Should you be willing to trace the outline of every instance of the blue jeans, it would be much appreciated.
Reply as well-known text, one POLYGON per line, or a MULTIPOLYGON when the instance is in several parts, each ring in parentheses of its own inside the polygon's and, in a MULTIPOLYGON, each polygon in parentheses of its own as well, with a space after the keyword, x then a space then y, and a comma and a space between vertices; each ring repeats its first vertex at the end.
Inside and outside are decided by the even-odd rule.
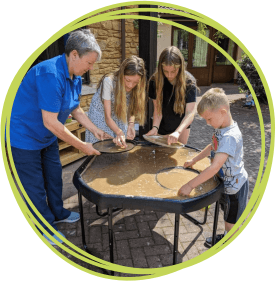
MULTIPOLYGON (((34 205, 40 213, 53 228, 57 230, 57 227, 52 223, 56 220, 66 219, 70 215, 70 211, 63 208, 62 193, 62 167, 60 161, 58 143, 56 139, 50 146, 40 150, 26 150, 12 147, 12 154, 16 169, 21 182, 27 194, 34 205)), ((45 226, 28 205, 29 208, 40 224, 52 235, 54 234, 45 226)))

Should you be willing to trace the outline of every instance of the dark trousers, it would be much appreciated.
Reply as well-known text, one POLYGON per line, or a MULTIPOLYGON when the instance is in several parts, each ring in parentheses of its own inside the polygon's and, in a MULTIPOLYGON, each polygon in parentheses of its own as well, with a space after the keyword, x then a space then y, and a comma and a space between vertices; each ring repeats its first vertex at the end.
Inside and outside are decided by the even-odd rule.
MULTIPOLYGON (((27 194, 34 205, 40 213, 53 228, 57 230, 57 227, 52 223, 56 220, 66 219, 70 215, 70 211, 63 208, 62 193, 62 167, 60 162, 58 145, 57 140, 46 148, 39 150, 25 150, 12 147, 12 154, 16 169, 21 182, 27 194)), ((45 226, 28 205, 33 214, 41 225, 52 235, 54 234, 45 226)))

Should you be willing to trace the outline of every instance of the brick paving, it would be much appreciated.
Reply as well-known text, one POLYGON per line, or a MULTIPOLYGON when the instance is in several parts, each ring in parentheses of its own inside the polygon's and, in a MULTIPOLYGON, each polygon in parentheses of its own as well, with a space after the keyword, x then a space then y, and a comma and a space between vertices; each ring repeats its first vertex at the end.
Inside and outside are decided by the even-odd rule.
MULTIPOLYGON (((174 222, 174 214, 153 211, 137 210, 124 210, 113 215, 114 227, 114 258, 116 264, 139 268, 152 268, 172 265, 174 222)), ((241 100, 244 96, 239 94, 237 85, 229 84, 216 84, 212 87, 221 87, 225 89, 231 103, 231 111, 233 118, 238 124, 243 134, 244 142, 244 157, 245 167, 249 175, 250 187, 250 197, 253 191, 259 170, 261 151, 261 137, 259 125, 259 120, 256 108, 247 109, 241 107, 245 99, 241 100)), ((195 225, 181 215, 180 223, 178 253, 178 263, 187 261, 201 254, 208 249, 203 246, 205 238, 210 236, 212 232, 214 205, 208 211, 207 223, 202 226, 195 225)), ((109 261, 108 227, 106 218, 97 216, 95 205, 83 198, 86 238, 88 247, 94 255, 105 260, 109 261)), ((74 163, 68 165, 63 168, 63 178, 64 184, 63 197, 65 207, 73 211, 78 211, 78 204, 77 191, 72 182, 73 173, 82 164, 84 158, 74 163)), ((197 115, 192 125, 191 133, 188 144, 197 148, 202 149, 209 144, 212 133, 212 128, 206 125, 205 120, 197 115)), ((72 224, 59 224, 58 228, 65 234, 67 239, 75 245, 82 248, 81 231, 80 222, 72 224)), ((265 128, 265 142, 266 150, 265 154, 267 159, 269 148, 271 131, 269 111, 267 105, 261 105, 262 112, 265 128)), ((97 272, 107 274, 104 270, 86 263, 70 255, 56 246, 60 252, 79 265, 97 272)), ((220 210, 218 228, 218 233, 224 232, 223 214, 220 210)), ((200 210, 190 214, 197 219, 202 221, 205 211, 200 210)), ((114 273, 118 276, 135 276, 127 274, 114 273)), ((203 94, 209 87, 202 87, 203 94)))

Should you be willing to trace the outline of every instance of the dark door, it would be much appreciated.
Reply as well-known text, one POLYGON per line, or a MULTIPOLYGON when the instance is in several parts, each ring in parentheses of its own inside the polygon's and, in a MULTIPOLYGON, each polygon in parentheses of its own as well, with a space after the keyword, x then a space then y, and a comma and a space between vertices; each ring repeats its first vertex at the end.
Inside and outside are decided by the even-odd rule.
MULTIPOLYGON (((186 68, 197 80, 198 86, 209 86, 213 83, 225 83, 233 81, 235 69, 231 62, 215 48, 202 39, 185 30, 174 27, 172 27, 172 45, 173 45, 179 48, 183 55, 186 63, 186 68)), ((217 43, 221 47, 236 60, 237 46, 230 38, 226 37, 217 43)), ((206 37, 210 38, 214 40, 215 29, 209 26, 206 30, 206 37)), ((198 27, 193 27, 191 28, 195 29, 198 27)))
MULTIPOLYGON (((214 52, 214 61, 212 75, 212 83, 225 83, 233 81, 235 68, 229 60, 222 54, 216 49, 212 47, 212 48, 214 52)), ((236 60, 237 49, 237 45, 229 38, 225 36, 225 38, 219 40, 218 45, 227 52, 230 56, 236 60)), ((217 30, 214 30, 214 34, 215 32, 217 30)))
MULTIPOLYGON (((210 85, 210 70, 212 66, 211 63, 211 49, 208 43, 202 39, 185 30, 179 29, 173 27, 172 32, 172 44, 178 47, 182 53, 184 57, 186 64, 186 68, 196 79, 199 86, 210 85)), ((206 35, 209 39, 212 32, 211 28, 206 29, 206 35)), ((194 29, 197 27, 193 27, 194 29)))

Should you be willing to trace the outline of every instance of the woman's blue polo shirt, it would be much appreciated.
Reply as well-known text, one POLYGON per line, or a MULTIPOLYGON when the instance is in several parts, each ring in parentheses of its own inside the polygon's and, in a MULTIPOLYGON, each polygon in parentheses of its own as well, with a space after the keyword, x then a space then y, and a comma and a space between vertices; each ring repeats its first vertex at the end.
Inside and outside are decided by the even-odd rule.
POLYGON ((55 113, 58 113, 58 119, 63 125, 70 114, 79 105, 82 85, 81 76, 74 76, 72 81, 69 75, 68 68, 66 61, 65 54, 42 62, 29 70, 20 85, 15 98, 12 110, 11 117, 10 134, 11 146, 22 149, 31 150, 37 150, 47 147, 55 141, 57 137, 43 125, 42 110, 55 113))

